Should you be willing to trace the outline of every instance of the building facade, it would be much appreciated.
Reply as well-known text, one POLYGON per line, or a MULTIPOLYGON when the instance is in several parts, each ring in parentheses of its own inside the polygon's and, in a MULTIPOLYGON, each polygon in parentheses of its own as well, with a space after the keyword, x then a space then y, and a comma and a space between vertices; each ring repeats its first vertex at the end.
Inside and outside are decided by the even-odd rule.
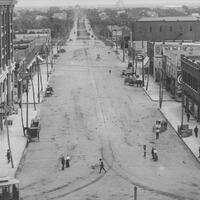
POLYGON ((133 40, 137 40, 138 41, 142 40, 147 41, 158 41, 173 40, 171 41, 177 40, 181 40, 179 41, 186 40, 195 41, 200 40, 200 22, 199 18, 195 17, 191 17, 185 16, 187 17, 156 17, 142 18, 138 20, 132 24, 133 40))
POLYGON ((200 56, 196 57, 192 56, 188 57, 182 55, 181 58, 182 78, 183 81, 182 85, 183 95, 183 99, 185 110, 194 116, 197 121, 200 121, 200 56))
POLYGON ((153 76, 155 81, 160 81, 161 75, 164 76, 164 85, 167 91, 169 91, 172 97, 177 98, 181 97, 182 90, 180 81, 181 77, 181 55, 190 56, 200 56, 200 43, 188 43, 168 42, 147 42, 149 43, 148 54, 153 61, 153 67, 152 65, 153 72, 153 76))
POLYGON ((0 50, 1 48, 0 55, 1 59, 0 60, 0 104, 4 103, 10 107, 13 107, 13 95, 14 75, 14 71, 15 67, 13 53, 13 11, 15 3, 15 1, 13 0, 0 0, 0 23, 1 27, 0 36, 0 50))

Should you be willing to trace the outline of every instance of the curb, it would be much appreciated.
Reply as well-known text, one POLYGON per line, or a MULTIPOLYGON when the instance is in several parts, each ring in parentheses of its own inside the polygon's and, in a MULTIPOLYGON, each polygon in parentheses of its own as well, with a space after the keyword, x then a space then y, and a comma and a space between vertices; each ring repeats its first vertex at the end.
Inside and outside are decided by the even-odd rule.
POLYGON ((176 129, 173 127, 171 123, 160 109, 158 107, 158 109, 161 114, 170 125, 175 132, 176 134, 180 139, 185 146, 190 152, 199 164, 200 164, 200 161, 192 151, 182 138, 178 133, 176 129))
MULTIPOLYGON (((20 171, 20 168, 22 164, 24 159, 25 159, 29 143, 27 138, 26 141, 25 147, 23 151, 17 167, 16 166, 16 170, 14 174, 14 177, 16 177, 18 172, 20 171)), ((48 85, 50 81, 53 74, 53 72, 49 77, 49 79, 47 85, 48 85)), ((44 94, 42 94, 42 100, 44 99, 44 94)), ((42 101, 39 103, 36 104, 41 104, 42 101)), ((32 104, 31 102, 30 104, 32 104)))
MULTIPOLYGON (((147 95, 150 99, 151 101, 155 102, 159 102, 159 100, 152 99, 151 97, 145 88, 143 86, 143 89, 147 95)), ((173 98, 172 100, 161 100, 164 102, 174 102, 173 98)))
POLYGON ((20 168, 20 166, 22 163, 22 162, 25 158, 27 151, 28 146, 29 142, 28 144, 28 138, 26 141, 26 144, 22 154, 18 165, 14 174, 14 177, 16 177, 18 172, 19 172, 20 168))

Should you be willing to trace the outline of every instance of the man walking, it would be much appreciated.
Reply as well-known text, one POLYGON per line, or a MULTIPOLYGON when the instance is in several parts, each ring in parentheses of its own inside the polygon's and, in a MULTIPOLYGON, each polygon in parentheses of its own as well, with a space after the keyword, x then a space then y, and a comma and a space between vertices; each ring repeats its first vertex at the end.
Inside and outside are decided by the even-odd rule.
POLYGON ((156 139, 159 139, 159 134, 160 130, 157 126, 156 131, 156 139))
POLYGON ((146 145, 143 146, 144 152, 144 158, 146 158, 146 145))
POLYGON ((188 123, 190 119, 190 115, 188 111, 187 113, 187 121, 188 123))
POLYGON ((66 160, 66 168, 69 168, 70 164, 69 165, 70 157, 71 156, 67 155, 66 160))
POLYGON ((194 129, 195 137, 198 137, 198 127, 196 125, 194 129))
POLYGON ((60 169, 64 170, 65 163, 65 159, 63 155, 61 158, 61 160, 62 168, 60 169))
POLYGON ((8 148, 6 156, 7 158, 8 163, 10 163, 11 155, 11 153, 9 149, 8 148))
POLYGON ((153 146, 151 152, 153 161, 154 159, 155 156, 154 155, 154 150, 155 150, 153 146))
POLYGON ((100 169, 99 173, 101 173, 102 169, 103 169, 106 174, 106 171, 104 167, 104 164, 102 159, 99 159, 100 163, 100 169))

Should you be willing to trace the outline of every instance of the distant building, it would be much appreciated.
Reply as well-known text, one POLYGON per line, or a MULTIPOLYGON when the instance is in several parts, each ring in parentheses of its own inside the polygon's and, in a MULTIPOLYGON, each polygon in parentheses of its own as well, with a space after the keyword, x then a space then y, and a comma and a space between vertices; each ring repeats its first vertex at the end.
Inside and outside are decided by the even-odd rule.
POLYGON ((62 20, 66 20, 67 18, 67 13, 65 12, 57 12, 59 13, 54 13, 53 16, 53 18, 56 18, 62 20))
POLYGON ((117 11, 117 13, 118 15, 126 13, 126 10, 121 10, 117 11))
POLYGON ((42 15, 37 15, 35 19, 38 21, 43 19, 47 19, 47 17, 42 15))
POLYGON ((164 9, 172 9, 177 11, 181 13, 185 13, 185 10, 183 6, 181 5, 167 5, 169 6, 165 6, 164 9))
POLYGON ((158 17, 158 15, 155 11, 151 11, 147 10, 146 13, 147 16, 150 17, 158 17))
POLYGON ((105 12, 101 12, 100 14, 99 12, 99 18, 100 16, 101 20, 104 20, 108 18, 107 14, 105 12))
POLYGON ((50 34, 51 32, 51 30, 49 29, 28 29, 27 32, 27 34, 50 34))
POLYGON ((199 123, 200 119, 200 56, 196 57, 192 56, 193 57, 189 56, 190 57, 181 56, 181 62, 182 72, 183 78, 182 76, 183 81, 182 85, 184 104, 185 110, 194 116, 199 123))
POLYGON ((155 41, 176 40, 189 40, 196 41, 200 40, 200 22, 199 18, 188 16, 185 17, 148 17, 142 18, 133 23, 132 29, 133 35, 133 40, 140 41, 142 40, 147 41, 155 41))
POLYGON ((191 16, 194 17, 200 17, 200 14, 198 13, 192 13, 191 16))

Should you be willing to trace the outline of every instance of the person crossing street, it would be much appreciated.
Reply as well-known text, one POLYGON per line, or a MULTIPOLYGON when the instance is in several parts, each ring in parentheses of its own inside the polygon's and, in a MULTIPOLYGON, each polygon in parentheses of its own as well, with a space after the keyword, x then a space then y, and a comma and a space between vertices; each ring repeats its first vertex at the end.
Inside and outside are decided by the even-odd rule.
POLYGON ((194 129, 195 137, 198 137, 198 127, 196 125, 194 129))
POLYGON ((101 173, 102 169, 103 169, 106 174, 106 171, 104 167, 104 164, 102 159, 99 159, 100 163, 100 169, 99 173, 101 173))

